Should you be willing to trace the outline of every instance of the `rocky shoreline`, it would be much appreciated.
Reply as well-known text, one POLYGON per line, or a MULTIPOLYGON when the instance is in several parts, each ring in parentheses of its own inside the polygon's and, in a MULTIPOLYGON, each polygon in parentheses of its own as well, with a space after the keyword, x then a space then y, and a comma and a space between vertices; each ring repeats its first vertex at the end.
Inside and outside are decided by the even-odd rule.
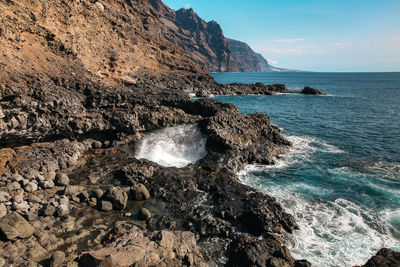
POLYGON ((13 1, 0 2, 0 46, 4 48, 0 54, 0 266, 197 266, 216 265, 239 266, 310 266, 307 261, 293 258, 280 240, 297 228, 296 222, 275 199, 241 183, 235 173, 249 163, 273 164, 276 157, 290 149, 291 144, 281 136, 277 127, 270 124, 268 116, 261 114, 242 114, 235 106, 206 98, 195 101, 189 97, 189 92, 202 96, 230 94, 274 94, 288 91, 284 85, 220 85, 199 66, 184 56, 180 48, 155 34, 162 19, 154 8, 154 1, 143 0, 131 1, 114 0, 101 3, 97 1, 13 1), (151 131, 178 125, 196 125, 207 138, 206 146, 207 154, 204 158, 183 168, 165 167, 143 159, 136 159, 135 150, 140 141, 151 131))

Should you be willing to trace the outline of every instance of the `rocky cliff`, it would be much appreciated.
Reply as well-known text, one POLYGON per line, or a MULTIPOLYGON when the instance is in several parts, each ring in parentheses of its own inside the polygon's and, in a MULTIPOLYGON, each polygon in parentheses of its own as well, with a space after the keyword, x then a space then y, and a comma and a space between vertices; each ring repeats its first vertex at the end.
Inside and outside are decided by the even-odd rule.
POLYGON ((152 5, 159 15, 161 24, 153 32, 182 48, 186 56, 205 68, 209 72, 239 72, 237 71, 249 72, 270 71, 271 69, 267 62, 261 55, 257 54, 245 43, 226 38, 219 24, 214 21, 206 22, 197 15, 193 9, 181 9, 177 11, 172 10, 162 3, 161 0, 151 0, 152 5))
POLYGON ((263 72, 272 71, 272 69, 265 58, 260 54, 256 53, 252 50, 250 46, 243 42, 237 41, 232 39, 228 39, 232 56, 233 57, 240 72, 263 72))

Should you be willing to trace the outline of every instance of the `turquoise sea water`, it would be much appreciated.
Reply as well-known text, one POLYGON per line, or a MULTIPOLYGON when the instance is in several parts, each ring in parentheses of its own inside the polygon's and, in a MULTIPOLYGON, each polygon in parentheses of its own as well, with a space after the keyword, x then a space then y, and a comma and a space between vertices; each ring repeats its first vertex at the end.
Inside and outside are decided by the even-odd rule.
POLYGON ((307 85, 324 90, 329 96, 312 96, 292 94, 284 94, 273 96, 235 96, 215 97, 219 100, 235 104, 245 113, 261 112, 269 115, 272 123, 282 128, 282 132, 295 145, 291 152, 277 160, 277 164, 273 166, 248 166, 240 172, 240 177, 243 182, 276 197, 289 213, 294 215, 300 227, 291 237, 287 244, 295 258, 305 258, 312 262, 314 266, 351 266, 364 263, 382 247, 388 247, 396 250, 400 249, 400 73, 225 73, 212 75, 218 82, 225 83, 235 82, 250 83, 261 82, 266 84, 283 83, 290 89, 300 89, 307 85))

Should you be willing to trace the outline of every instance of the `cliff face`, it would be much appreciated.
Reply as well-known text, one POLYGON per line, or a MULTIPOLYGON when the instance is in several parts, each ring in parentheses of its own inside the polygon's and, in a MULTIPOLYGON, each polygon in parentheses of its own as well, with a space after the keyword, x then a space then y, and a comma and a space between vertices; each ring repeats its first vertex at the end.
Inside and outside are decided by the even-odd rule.
POLYGON ((208 72, 236 72, 241 71, 245 72, 270 71, 270 67, 266 61, 261 55, 257 54, 245 43, 229 39, 225 37, 219 24, 214 21, 206 22, 202 19, 191 9, 181 9, 177 11, 172 10, 166 6, 159 0, 151 0, 151 4, 158 14, 161 23, 153 32, 161 38, 164 38, 182 48, 186 56, 205 68, 208 72))
POLYGON ((260 54, 254 52, 246 43, 231 39, 228 39, 232 56, 235 60, 237 65, 240 72, 264 72, 272 70, 266 59, 260 54))

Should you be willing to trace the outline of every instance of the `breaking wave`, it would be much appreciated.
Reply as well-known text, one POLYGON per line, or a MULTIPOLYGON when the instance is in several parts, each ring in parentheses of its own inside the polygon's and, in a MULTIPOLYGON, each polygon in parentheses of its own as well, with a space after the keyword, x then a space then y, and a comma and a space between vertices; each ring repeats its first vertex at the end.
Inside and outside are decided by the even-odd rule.
POLYGON ((196 162, 202 158, 207 154, 205 148, 206 138, 200 131, 196 125, 181 125, 179 126, 169 127, 150 133, 141 140, 138 145, 135 152, 135 157, 138 159, 146 159, 157 163, 166 167, 176 167, 181 168, 196 162))

